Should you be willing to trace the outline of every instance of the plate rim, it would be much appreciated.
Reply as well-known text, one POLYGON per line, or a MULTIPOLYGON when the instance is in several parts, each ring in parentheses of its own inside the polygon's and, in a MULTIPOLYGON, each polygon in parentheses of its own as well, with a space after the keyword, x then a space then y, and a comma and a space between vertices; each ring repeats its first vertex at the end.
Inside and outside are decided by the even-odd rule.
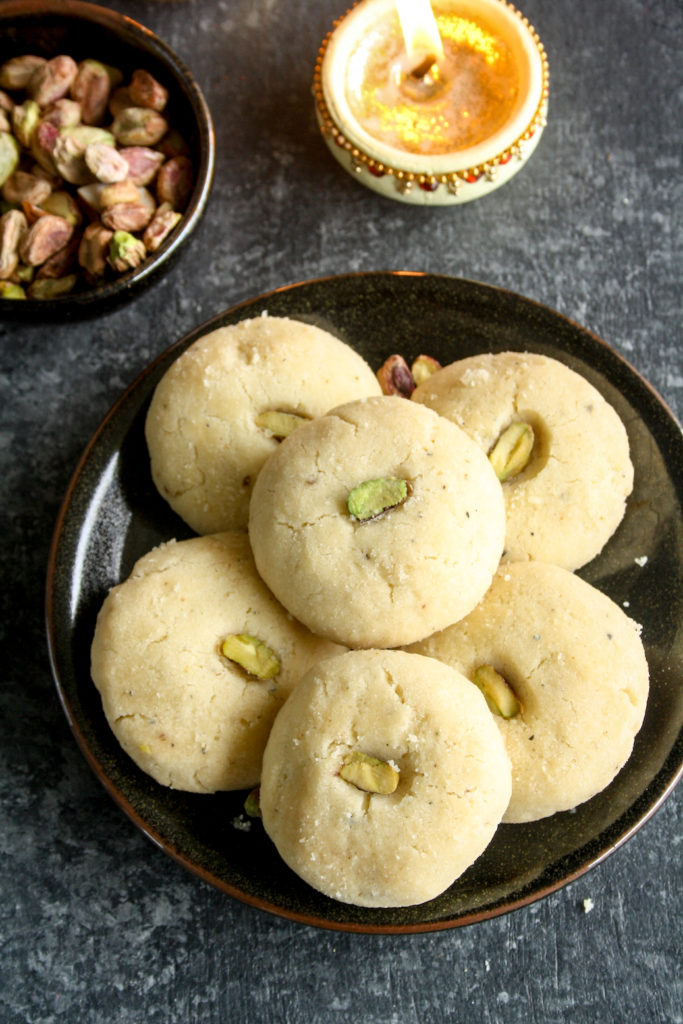
MULTIPOLYGON (((59 552, 65 524, 75 492, 92 455, 108 426, 144 383, 152 379, 157 369, 202 336, 239 314, 284 292, 293 293, 300 289, 357 279, 392 280, 401 278, 430 280, 460 287, 480 289, 503 296, 504 300, 521 302, 564 322, 607 353, 643 388, 670 428, 677 428, 676 436, 683 452, 683 431, 672 409, 650 382, 620 352, 590 329, 545 304, 509 289, 467 278, 412 270, 380 270, 332 274, 298 281, 272 288, 223 309, 188 331, 154 357, 118 396, 101 419, 78 458, 59 507, 50 542, 44 596, 44 617, 50 668, 61 706, 76 742, 90 768, 107 793, 138 829, 161 850, 201 880, 240 902, 280 918, 326 930, 368 934, 413 934, 450 930, 497 918, 529 905, 567 886, 603 862, 637 833, 656 813, 670 796, 683 775, 683 749, 679 758, 674 754, 683 741, 683 730, 679 733, 660 769, 633 803, 608 827, 619 834, 595 855, 589 856, 574 870, 538 888, 531 883, 532 890, 513 900, 501 899, 483 909, 466 912, 459 916, 405 924, 334 920, 280 906, 267 899, 246 892, 197 863, 149 824, 128 798, 109 777, 90 747, 73 710, 60 673, 57 632, 55 626, 55 582, 59 552), (630 825, 618 827, 628 812, 642 802, 644 809, 630 825), (667 777, 664 785, 655 785, 663 773, 667 777)), ((570 855, 575 857, 600 839, 600 834, 589 839, 570 855)))

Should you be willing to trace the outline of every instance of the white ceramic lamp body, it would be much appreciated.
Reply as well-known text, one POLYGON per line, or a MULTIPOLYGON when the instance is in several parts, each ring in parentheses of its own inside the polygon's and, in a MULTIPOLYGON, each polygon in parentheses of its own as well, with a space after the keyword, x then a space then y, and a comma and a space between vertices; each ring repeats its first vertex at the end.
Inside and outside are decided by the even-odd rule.
POLYGON ((491 134, 472 145, 449 152, 433 153, 408 152, 370 133, 353 112, 349 97, 349 69, 355 48, 376 26, 395 17, 395 0, 360 0, 336 25, 321 46, 316 67, 314 90, 318 123, 332 154, 349 173, 365 186, 391 199, 421 205, 452 205, 476 199, 501 186, 517 173, 537 146, 546 120, 548 97, 548 64, 543 45, 526 19, 507 0, 434 0, 435 12, 444 11, 476 22, 480 20, 504 43, 519 74, 516 97, 503 124, 491 134))

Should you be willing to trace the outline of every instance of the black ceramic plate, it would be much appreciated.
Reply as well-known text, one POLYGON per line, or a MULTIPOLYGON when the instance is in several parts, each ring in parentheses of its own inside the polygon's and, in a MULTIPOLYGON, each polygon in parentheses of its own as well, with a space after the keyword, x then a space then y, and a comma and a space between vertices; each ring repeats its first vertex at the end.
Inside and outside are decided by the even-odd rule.
POLYGON ((47 597, 48 634, 53 669, 63 708, 87 760, 118 804, 145 833, 181 863, 228 894, 275 914, 324 927, 370 932, 425 931, 464 925, 509 911, 559 888, 605 858, 644 823, 673 789, 683 763, 682 594, 681 590, 683 438, 672 414, 644 380, 615 352, 585 329, 528 299, 488 286, 452 278, 414 274, 371 273, 325 279, 291 286, 239 305, 194 330, 155 361, 116 403, 90 442, 75 472, 57 523, 50 560, 47 597), (580 573, 640 621, 652 676, 647 714, 629 762, 608 789, 573 811, 528 825, 501 825, 486 852, 447 892, 427 904, 401 909, 371 910, 339 904, 308 887, 282 863, 258 821, 247 831, 234 827, 245 794, 193 795, 166 790, 139 771, 119 748, 106 723, 89 672, 89 650, 97 612, 109 587, 127 576, 136 558, 161 541, 190 534, 155 492, 150 476, 143 431, 146 409, 155 384, 173 360, 205 331, 267 311, 319 324, 354 346, 376 368, 394 351, 410 359, 425 351, 445 363, 474 352, 527 349, 553 356, 588 378, 617 410, 627 427, 637 478, 624 521, 601 555, 580 573))

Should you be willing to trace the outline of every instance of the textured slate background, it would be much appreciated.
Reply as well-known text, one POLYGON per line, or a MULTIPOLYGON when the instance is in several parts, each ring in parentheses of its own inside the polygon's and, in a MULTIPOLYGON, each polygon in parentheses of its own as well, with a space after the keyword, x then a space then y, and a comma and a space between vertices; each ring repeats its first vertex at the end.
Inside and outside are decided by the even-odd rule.
POLYGON ((0 1020, 5 1024, 230 1022, 355 1022, 393 1024, 470 1020, 474 1022, 681 1022, 680 795, 675 794, 633 839, 593 871, 546 899, 503 918, 451 932, 404 937, 337 934, 292 924, 231 901, 184 871, 131 826, 95 780, 73 741, 53 690, 44 642, 43 589, 49 539, 61 498, 82 448, 112 402, 150 360, 186 331, 227 306, 282 284, 347 271, 406 269, 452 274, 510 288, 556 309, 593 330, 622 353, 681 415, 681 78, 683 14, 679 0, 525 0, 522 7, 546 45, 551 67, 550 124, 531 163, 511 183, 487 198, 449 211, 423 210, 383 200, 355 183, 337 167, 316 132, 309 90, 318 44, 345 5, 334 0, 132 0, 111 4, 157 31, 193 67, 217 122, 217 178, 207 215, 183 260, 133 303, 92 322, 62 327, 0 325, 0 470, 2 482, 2 629, 3 649, 0 858, 0 1020))

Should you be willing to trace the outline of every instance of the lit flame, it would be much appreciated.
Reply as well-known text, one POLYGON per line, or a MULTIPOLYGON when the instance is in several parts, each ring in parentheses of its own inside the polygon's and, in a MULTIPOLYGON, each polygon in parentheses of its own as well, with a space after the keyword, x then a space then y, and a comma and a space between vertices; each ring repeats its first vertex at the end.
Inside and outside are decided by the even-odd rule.
POLYGON ((410 57, 431 54, 437 59, 443 58, 443 49, 435 17, 429 0, 395 0, 396 7, 407 51, 410 57))

